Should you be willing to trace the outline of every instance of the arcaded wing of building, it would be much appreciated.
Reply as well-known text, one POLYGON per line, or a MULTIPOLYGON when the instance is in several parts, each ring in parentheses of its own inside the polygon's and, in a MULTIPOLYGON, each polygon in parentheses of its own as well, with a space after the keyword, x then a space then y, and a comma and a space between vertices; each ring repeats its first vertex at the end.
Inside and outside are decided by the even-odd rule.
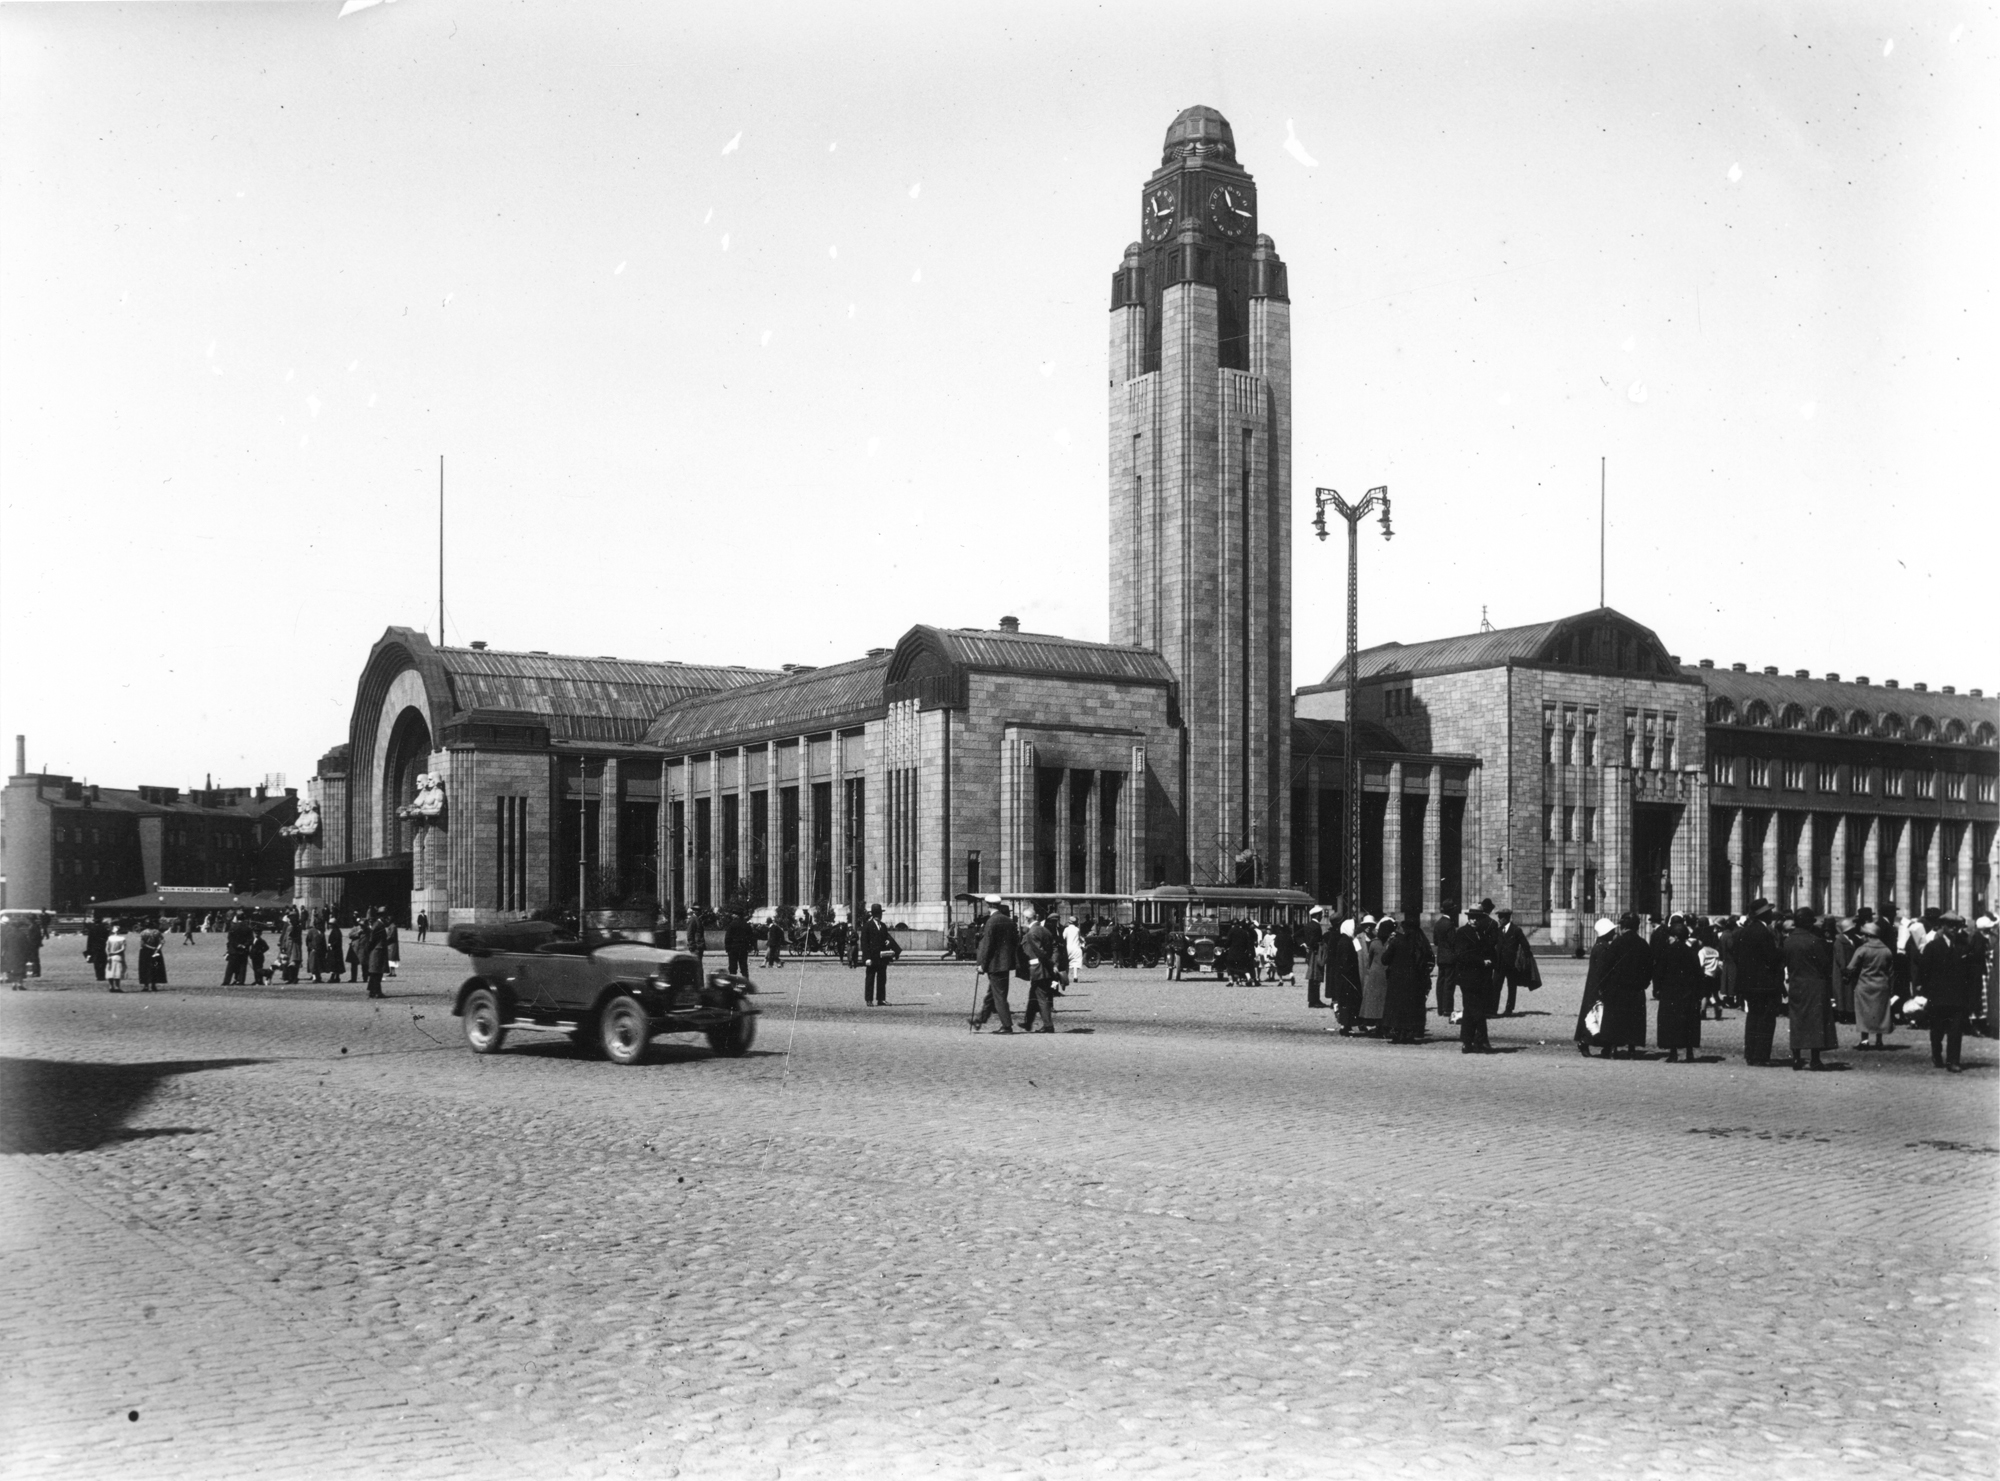
MULTIPOLYGON (((892 647, 826 667, 769 669, 439 647, 409 629, 389 629, 364 663, 347 740, 323 758, 300 823, 302 895, 468 922, 584 905, 645 910, 884 903, 892 920, 941 925, 955 893, 1000 891, 1051 898, 1129 894, 1156 885, 1293 885, 1362 910, 1430 910, 1491 896, 1538 933, 1575 941, 1601 912, 1740 909, 1753 896, 1841 911, 1860 903, 1984 905, 1994 861, 1995 711, 1985 696, 1683 666, 1649 627, 1608 608, 1514 628, 1363 649, 1355 670, 1291 693, 1291 287, 1226 119, 1198 106, 1172 121, 1157 168, 1137 185, 1138 232, 1113 271, 1109 307, 1109 643, 996 628, 909 627, 892 647), (1348 746, 1360 771, 1360 876, 1345 879, 1348 746)), ((1323 652, 1343 635, 1310 635, 1323 652)))

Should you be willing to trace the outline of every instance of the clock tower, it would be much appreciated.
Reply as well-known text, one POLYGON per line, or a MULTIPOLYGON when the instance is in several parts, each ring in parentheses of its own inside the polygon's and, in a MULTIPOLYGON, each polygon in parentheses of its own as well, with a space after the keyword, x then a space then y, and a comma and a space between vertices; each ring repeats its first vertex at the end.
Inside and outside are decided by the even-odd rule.
POLYGON ((1178 678, 1183 735, 1180 773, 1182 858, 1145 860, 1149 880, 1163 872, 1171 883, 1288 885, 1290 677, 1290 353, 1286 271, 1269 236, 1259 235, 1256 184, 1236 159, 1231 125, 1214 109, 1193 106, 1168 128, 1161 163, 1140 191, 1140 239, 1128 247, 1112 281, 1110 353, 1110 634, 1112 642, 1156 649, 1178 678))

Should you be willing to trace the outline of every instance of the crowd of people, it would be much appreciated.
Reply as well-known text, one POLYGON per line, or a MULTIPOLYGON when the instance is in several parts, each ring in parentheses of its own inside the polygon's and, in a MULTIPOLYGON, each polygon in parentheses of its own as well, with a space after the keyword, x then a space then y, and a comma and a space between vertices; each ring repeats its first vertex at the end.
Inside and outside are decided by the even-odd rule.
POLYGON ((343 923, 334 911, 293 906, 270 917, 245 911, 92 920, 83 931, 83 954, 97 978, 113 993, 124 992, 126 979, 136 970, 137 990, 152 991, 168 984, 167 945, 170 934, 191 947, 204 932, 224 937, 223 986, 297 985, 304 975, 314 984, 337 982, 365 983, 369 997, 383 997, 383 978, 394 975, 400 957, 400 932, 390 911, 377 907, 343 923))

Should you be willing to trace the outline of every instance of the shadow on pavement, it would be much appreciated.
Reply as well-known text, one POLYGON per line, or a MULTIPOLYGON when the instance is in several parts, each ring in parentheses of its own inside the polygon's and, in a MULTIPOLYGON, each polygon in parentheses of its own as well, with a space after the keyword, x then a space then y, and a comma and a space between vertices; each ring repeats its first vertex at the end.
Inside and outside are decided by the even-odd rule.
POLYGON ((0 1058, 0 1153, 37 1155, 92 1151, 107 1143, 196 1132, 197 1128, 127 1128, 125 1121, 164 1080, 174 1076, 262 1063, 255 1059, 194 1060, 120 1064, 0 1058))

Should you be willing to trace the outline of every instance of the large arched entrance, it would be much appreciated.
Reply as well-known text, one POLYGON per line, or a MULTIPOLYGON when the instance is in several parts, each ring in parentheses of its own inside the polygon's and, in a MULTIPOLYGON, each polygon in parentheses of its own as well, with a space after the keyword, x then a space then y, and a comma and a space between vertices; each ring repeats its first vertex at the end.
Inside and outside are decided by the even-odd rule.
POLYGON ((383 791, 380 801, 385 854, 410 853, 418 826, 418 820, 398 815, 416 797, 418 777, 429 769, 433 744, 429 726, 423 714, 413 706, 406 706, 395 717, 384 753, 381 772, 383 791))

